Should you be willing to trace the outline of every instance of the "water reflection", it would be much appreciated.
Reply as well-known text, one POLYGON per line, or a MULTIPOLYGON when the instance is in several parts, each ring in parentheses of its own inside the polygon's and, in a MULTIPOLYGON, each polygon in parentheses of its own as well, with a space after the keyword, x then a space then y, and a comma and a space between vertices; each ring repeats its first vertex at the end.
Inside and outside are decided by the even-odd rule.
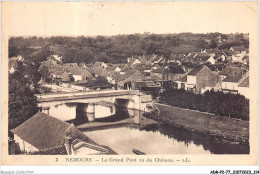
POLYGON ((180 127, 174 127, 167 124, 160 124, 156 126, 149 127, 143 128, 147 131, 158 132, 158 131, 162 134, 168 137, 176 140, 179 142, 184 142, 187 147, 191 144, 194 144, 198 146, 202 145, 204 149, 205 150, 209 150, 211 153, 216 154, 249 154, 249 144, 242 144, 226 141, 228 140, 219 140, 214 136, 208 135, 210 134, 205 134, 197 133, 193 131, 192 132, 180 127))
MULTIPOLYGON (((156 123, 146 118, 142 115, 143 113, 137 110, 132 110, 105 103, 102 105, 95 104, 95 122, 110 123, 121 121, 128 119, 130 124, 124 124, 93 129, 87 129, 84 133, 100 144, 109 146, 120 154, 128 154, 132 153, 132 149, 139 149, 148 154, 209 154, 207 153, 216 154, 249 154, 249 144, 240 144, 218 139, 208 134, 201 134, 178 127, 160 123, 156 123)), ((61 119, 65 121, 72 122, 77 125, 88 122, 85 117, 80 117, 76 111, 77 105, 76 103, 68 103, 55 106, 49 109, 50 115, 61 119)))

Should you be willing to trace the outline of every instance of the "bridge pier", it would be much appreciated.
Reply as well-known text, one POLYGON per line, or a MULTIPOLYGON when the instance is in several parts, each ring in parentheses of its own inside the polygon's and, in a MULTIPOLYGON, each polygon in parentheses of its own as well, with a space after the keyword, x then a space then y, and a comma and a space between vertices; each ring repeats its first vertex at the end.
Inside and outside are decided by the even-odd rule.
POLYGON ((87 112, 88 121, 91 122, 95 121, 95 103, 89 103, 87 109, 86 114, 87 112))
POLYGON ((95 121, 95 104, 93 103, 86 104, 84 103, 78 103, 76 107, 76 117, 79 117, 84 119, 89 122, 91 122, 95 121))

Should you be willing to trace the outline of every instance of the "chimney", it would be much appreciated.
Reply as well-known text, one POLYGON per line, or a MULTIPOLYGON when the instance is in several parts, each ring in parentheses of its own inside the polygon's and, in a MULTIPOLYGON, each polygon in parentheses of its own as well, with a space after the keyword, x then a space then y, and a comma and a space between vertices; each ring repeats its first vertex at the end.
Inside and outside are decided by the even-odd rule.
POLYGON ((68 155, 72 155, 72 137, 71 139, 70 135, 67 135, 65 138, 65 145, 68 155))

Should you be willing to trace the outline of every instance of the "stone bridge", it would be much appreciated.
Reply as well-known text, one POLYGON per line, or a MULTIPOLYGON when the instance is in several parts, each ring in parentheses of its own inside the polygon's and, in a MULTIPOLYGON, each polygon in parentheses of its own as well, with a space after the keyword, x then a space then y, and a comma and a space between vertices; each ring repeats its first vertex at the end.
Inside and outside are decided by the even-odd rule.
POLYGON ((77 110, 83 115, 88 118, 89 121, 95 121, 95 104, 100 104, 101 101, 106 102, 113 103, 116 105, 128 108, 129 109, 133 109, 143 111, 148 111, 151 109, 150 106, 153 106, 153 101, 151 95, 147 95, 137 90, 95 90, 91 91, 77 92, 64 93, 36 94, 38 105, 44 113, 49 114, 49 108, 60 104, 69 103, 77 103, 77 110))

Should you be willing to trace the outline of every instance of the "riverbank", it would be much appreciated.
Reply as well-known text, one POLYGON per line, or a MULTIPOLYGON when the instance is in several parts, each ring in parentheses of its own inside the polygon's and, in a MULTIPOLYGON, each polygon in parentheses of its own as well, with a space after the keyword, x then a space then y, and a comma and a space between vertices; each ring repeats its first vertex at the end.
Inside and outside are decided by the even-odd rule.
POLYGON ((197 111, 194 111, 167 105, 156 103, 156 106, 160 112, 156 113, 150 113, 146 114, 146 116, 155 120, 172 125, 185 128, 185 129, 201 133, 207 133, 214 136, 227 140, 234 142, 243 143, 248 143, 249 137, 249 122, 226 117, 209 114, 197 111))
POLYGON ((117 125, 121 125, 130 123, 130 120, 128 119, 124 119, 126 120, 123 120, 115 122, 101 122, 85 123, 77 126, 77 129, 81 130, 90 129, 99 129, 105 127, 117 125))

